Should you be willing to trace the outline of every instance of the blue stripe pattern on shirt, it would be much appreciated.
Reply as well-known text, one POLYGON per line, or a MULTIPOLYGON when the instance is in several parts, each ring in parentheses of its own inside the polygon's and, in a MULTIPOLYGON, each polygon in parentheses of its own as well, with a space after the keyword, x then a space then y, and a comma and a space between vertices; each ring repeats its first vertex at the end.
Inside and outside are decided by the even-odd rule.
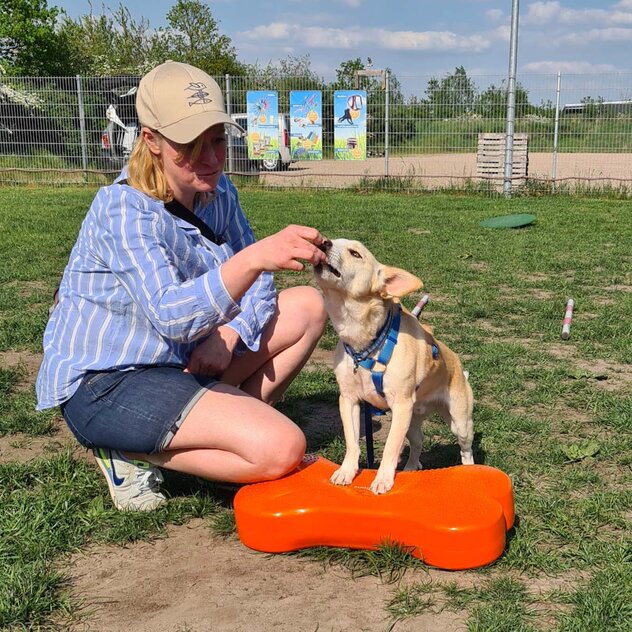
POLYGON ((140 366, 163 364, 186 366, 192 350, 219 325, 226 324, 237 331, 244 347, 256 352, 259 347, 262 332, 274 312, 277 295, 271 273, 262 273, 238 303, 231 298, 222 281, 220 267, 230 256, 256 241, 241 207, 234 184, 223 174, 211 203, 194 210, 225 243, 219 246, 204 238, 198 229, 169 213, 162 203, 125 184, 113 184, 99 190, 82 224, 59 287, 59 303, 53 311, 44 334, 44 357, 36 383, 39 410, 61 404, 72 396, 87 371, 114 369, 125 370, 140 366))

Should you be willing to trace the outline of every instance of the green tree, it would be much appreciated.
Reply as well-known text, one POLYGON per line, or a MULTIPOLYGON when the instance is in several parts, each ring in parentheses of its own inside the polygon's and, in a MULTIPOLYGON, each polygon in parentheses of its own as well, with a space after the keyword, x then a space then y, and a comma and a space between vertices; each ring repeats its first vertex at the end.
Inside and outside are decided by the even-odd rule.
POLYGON ((343 61, 336 70, 336 80, 333 87, 336 89, 352 89, 357 88, 367 90, 367 96, 377 97, 377 101, 384 101, 384 95, 379 99, 379 95, 384 93, 385 87, 385 74, 388 73, 389 77, 389 99, 390 103, 403 103, 404 99, 401 90, 401 83, 390 68, 381 69, 382 75, 365 75, 355 76, 358 71, 371 70, 373 65, 368 58, 366 67, 360 58, 343 61))
MULTIPOLYGON (((502 84, 498 87, 492 84, 481 94, 478 100, 478 110, 481 115, 490 118, 502 118, 506 117, 507 112, 508 92, 506 87, 502 84)), ((530 110, 530 106, 528 98, 528 93, 520 83, 517 83, 515 96, 516 116, 520 117, 528 114, 530 110)))
POLYGON ((55 7, 48 8, 46 0, 0 0, 0 64, 7 75, 51 76, 66 75, 72 73, 71 56, 67 40, 57 29, 60 10, 55 7))
POLYGON ((464 67, 456 67, 454 74, 448 74, 440 81, 433 77, 428 82, 426 92, 435 117, 442 118, 450 118, 464 115, 472 111, 475 104, 477 91, 474 82, 468 77, 464 67))
POLYGON ((141 19, 138 23, 134 20, 128 8, 120 4, 117 11, 95 15, 91 13, 80 17, 76 21, 66 18, 60 31, 71 45, 73 66, 76 73, 88 75, 142 75, 156 65, 166 59, 166 53, 163 41, 156 32, 150 29, 148 21, 141 19))
POLYGON ((244 71, 243 65, 238 61, 236 51, 231 42, 230 38, 220 33, 217 22, 214 18, 209 7, 204 3, 198 0, 178 0, 176 4, 170 9, 166 16, 169 26, 159 32, 165 41, 166 52, 171 59, 191 64, 204 70, 211 75, 242 75, 244 71))
MULTIPOLYGON (((360 70, 364 70, 365 68, 360 58, 343 61, 336 70, 337 79, 333 87, 338 90, 353 89, 355 88, 355 73, 360 70)), ((366 87, 366 80, 364 84, 363 88, 366 87)))

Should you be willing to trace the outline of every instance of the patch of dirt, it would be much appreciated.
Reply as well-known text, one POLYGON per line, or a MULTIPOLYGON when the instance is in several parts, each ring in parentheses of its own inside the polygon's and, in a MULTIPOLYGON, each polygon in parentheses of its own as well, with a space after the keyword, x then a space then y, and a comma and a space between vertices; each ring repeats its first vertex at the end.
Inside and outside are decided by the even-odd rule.
POLYGON ((609 362, 604 360, 596 359, 590 361, 584 360, 576 360, 575 363, 580 370, 586 373, 586 379, 590 379, 597 385, 604 390, 609 391, 628 391, 632 389, 632 366, 609 362))
MULTIPOLYGON (((48 286, 46 283, 39 281, 27 281, 21 280, 19 281, 11 281, 7 283, 7 287, 17 288, 20 295, 23 296, 29 296, 34 293, 43 291, 48 290, 48 286)), ((52 295, 51 298, 52 301, 52 295)))
POLYGON ((0 463, 16 462, 21 463, 27 463, 36 459, 55 455, 70 449, 75 458, 83 459, 94 464, 92 454, 78 443, 61 417, 57 417, 53 421, 54 430, 52 435, 46 436, 31 436, 19 433, 12 435, 0 436, 0 463))
POLYGON ((26 371, 25 377, 19 388, 24 389, 31 388, 35 381, 43 356, 41 353, 33 353, 26 351, 10 351, 0 352, 0 368, 7 369, 12 368, 23 367, 26 371))
MULTIPOLYGON (((347 569, 324 567, 321 563, 286 555, 269 555, 249 550, 235 537, 223 539, 213 536, 204 520, 194 520, 185 525, 170 527, 167 536, 151 543, 141 542, 125 547, 99 546, 71 556, 71 596, 84 604, 85 621, 68 627, 72 630, 167 632, 243 632, 274 630, 293 632, 333 631, 358 632, 363 631, 430 632, 467 630, 462 616, 448 611, 426 614, 396 623, 391 629, 385 606, 398 587, 373 577, 353 578, 347 569)), ((452 573, 432 570, 408 572, 405 580, 427 581, 431 579, 453 581, 468 577, 468 573, 452 573)))
POLYGON ((305 366, 305 370, 323 369, 322 368, 332 369, 333 366, 334 350, 324 350, 317 347, 312 353, 311 357, 305 366))

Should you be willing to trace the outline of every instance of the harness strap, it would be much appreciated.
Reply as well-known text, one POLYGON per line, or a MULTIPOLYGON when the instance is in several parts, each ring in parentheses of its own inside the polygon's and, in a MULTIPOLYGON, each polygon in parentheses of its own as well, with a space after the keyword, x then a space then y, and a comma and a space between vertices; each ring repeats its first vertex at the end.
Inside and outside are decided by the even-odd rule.
POLYGON ((352 358, 354 362, 355 370, 359 366, 363 366, 366 368, 371 368, 362 363, 370 360, 369 356, 373 355, 384 343, 393 323, 394 316, 393 312, 389 310, 387 318, 375 338, 368 347, 357 353, 350 345, 343 343, 344 349, 352 358))
POLYGON ((374 351, 379 349, 378 358, 367 357, 367 349, 360 353, 354 352, 352 348, 345 344, 344 348, 354 360, 355 367, 361 367, 371 371, 371 375, 374 386, 378 394, 383 397, 383 377, 386 366, 390 360, 397 341, 401 318, 401 307, 394 312, 389 312, 389 316, 380 334, 376 340, 380 340, 380 347, 374 343, 368 348, 374 351), (374 368, 377 363, 381 364, 384 367, 379 371, 374 368))

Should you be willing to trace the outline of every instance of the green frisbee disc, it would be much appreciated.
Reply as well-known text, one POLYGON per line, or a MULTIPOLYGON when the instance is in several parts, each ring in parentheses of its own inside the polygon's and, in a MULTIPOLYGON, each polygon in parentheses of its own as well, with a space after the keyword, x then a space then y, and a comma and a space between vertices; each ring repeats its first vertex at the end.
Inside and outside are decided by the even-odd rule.
POLYGON ((512 215, 507 215, 489 218, 481 221, 480 225, 487 228, 519 228, 530 224, 534 222, 536 218, 535 215, 529 214, 510 214, 512 215))

